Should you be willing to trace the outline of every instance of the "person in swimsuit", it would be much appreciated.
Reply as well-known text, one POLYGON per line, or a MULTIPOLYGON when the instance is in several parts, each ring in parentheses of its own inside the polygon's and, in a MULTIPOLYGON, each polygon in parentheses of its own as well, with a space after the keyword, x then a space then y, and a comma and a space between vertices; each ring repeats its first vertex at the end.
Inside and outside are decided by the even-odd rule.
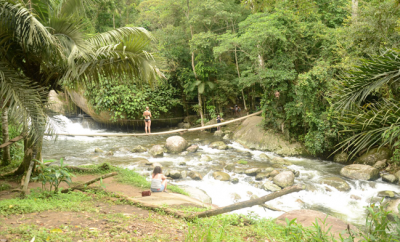
POLYGON ((151 119, 150 119, 152 116, 150 110, 149 112, 149 107, 146 107, 146 111, 144 111, 143 115, 145 118, 145 132, 147 133, 151 133, 151 128, 150 130, 151 123, 151 119))
MULTIPOLYGON (((218 115, 217 118, 217 123, 221 123, 223 119, 219 116, 221 115, 218 115)), ((217 130, 220 130, 220 126, 219 127, 218 125, 217 130)))
POLYGON ((160 166, 156 166, 154 169, 152 174, 151 189, 152 192, 166 192, 167 185, 167 181, 165 176, 162 174, 162 170, 160 166))

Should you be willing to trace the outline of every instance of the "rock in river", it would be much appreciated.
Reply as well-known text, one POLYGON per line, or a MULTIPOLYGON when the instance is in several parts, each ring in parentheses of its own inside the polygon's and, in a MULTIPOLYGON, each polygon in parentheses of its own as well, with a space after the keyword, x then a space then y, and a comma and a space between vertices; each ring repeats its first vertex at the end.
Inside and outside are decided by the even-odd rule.
POLYGON ((375 148, 370 150, 361 156, 356 159, 354 163, 358 164, 373 165, 378 161, 386 159, 389 159, 391 155, 391 150, 385 147, 380 147, 382 148, 375 148))
POLYGON ((216 142, 212 142, 209 146, 211 148, 213 148, 221 150, 226 150, 228 148, 226 144, 222 141, 214 141, 216 142))
POLYGON ((252 168, 250 169, 245 170, 245 171, 244 173, 249 176, 256 176, 258 172, 259 174, 261 171, 261 169, 257 168, 252 168))
POLYGON ((385 191, 382 191, 378 192, 377 196, 379 197, 392 198, 400 198, 399 194, 393 191, 388 191, 389 190, 385 191))
POLYGON ((181 172, 177 170, 171 170, 169 173, 169 177, 171 177, 173 179, 178 179, 182 178, 181 172))
POLYGON ((230 179, 230 175, 224 172, 218 171, 220 172, 215 172, 212 174, 214 178, 214 179, 222 181, 229 181, 230 179))
POLYGON ((284 171, 280 173, 273 178, 273 182, 277 185, 283 188, 290 186, 294 184, 294 180, 295 176, 294 176, 293 172, 289 171, 284 171))
POLYGON ((190 171, 188 175, 191 179, 196 180, 202 180, 202 178, 201 174, 195 171, 190 171))
POLYGON ((95 148, 94 152, 97 153, 103 153, 104 151, 103 150, 99 148, 95 148))
POLYGON ((323 178, 320 182, 322 183, 320 184, 325 184, 336 188, 337 190, 342 191, 350 191, 351 189, 351 188, 347 182, 341 178, 337 177, 326 177, 328 178, 323 178))
POLYGON ((386 174, 382 176, 382 180, 386 182, 397 184, 399 180, 398 177, 392 174, 386 174))
POLYGON ((185 150, 190 153, 194 153, 198 150, 199 146, 197 145, 192 145, 190 146, 185 150))
POLYGON ((150 152, 148 153, 154 157, 163 157, 164 151, 163 147, 160 145, 155 145, 147 152, 150 152))
POLYGON ((333 161, 338 163, 345 164, 348 162, 348 154, 345 152, 340 152, 342 153, 338 153, 334 155, 333 161))
POLYGON ((264 161, 269 161, 270 159, 265 153, 261 153, 259 156, 259 158, 263 160, 264 161))
POLYGON ((281 190, 282 189, 278 186, 269 181, 267 181, 262 185, 262 189, 263 189, 267 191, 271 191, 273 192, 281 190))
POLYGON ((278 170, 272 170, 274 171, 270 172, 269 176, 272 177, 274 177, 280 173, 278 170))
POLYGON ((187 142, 183 137, 179 136, 172 136, 168 138, 167 138, 165 146, 169 153, 175 153, 173 154, 179 153, 183 151, 187 148, 188 143, 187 142))
POLYGON ((396 218, 400 218, 400 199, 391 199, 389 200, 384 202, 384 206, 386 211, 391 212, 388 216, 389 218, 393 220, 395 215, 396 216, 398 217, 396 218))
POLYGON ((265 179, 263 178, 268 178, 270 173, 271 172, 260 172, 262 173, 258 173, 255 178, 255 180, 259 181, 265 179))
POLYGON ((357 164, 354 164, 343 167, 340 172, 341 175, 349 178, 361 180, 375 180, 379 178, 379 171, 371 166, 367 165, 357 164))
POLYGON ((239 179, 237 178, 233 178, 231 181, 232 184, 236 184, 239 183, 239 179))
POLYGON ((148 150, 144 147, 140 145, 138 145, 132 149, 131 152, 136 153, 142 153, 147 151, 148 150))

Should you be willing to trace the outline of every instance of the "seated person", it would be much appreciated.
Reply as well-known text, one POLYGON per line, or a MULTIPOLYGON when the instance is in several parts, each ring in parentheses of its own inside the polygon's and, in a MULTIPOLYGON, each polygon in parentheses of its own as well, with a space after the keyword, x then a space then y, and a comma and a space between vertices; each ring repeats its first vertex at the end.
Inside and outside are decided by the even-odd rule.
POLYGON ((152 192, 166 192, 167 185, 167 181, 165 176, 162 174, 162 170, 160 166, 156 166, 154 169, 152 174, 151 189, 152 192))

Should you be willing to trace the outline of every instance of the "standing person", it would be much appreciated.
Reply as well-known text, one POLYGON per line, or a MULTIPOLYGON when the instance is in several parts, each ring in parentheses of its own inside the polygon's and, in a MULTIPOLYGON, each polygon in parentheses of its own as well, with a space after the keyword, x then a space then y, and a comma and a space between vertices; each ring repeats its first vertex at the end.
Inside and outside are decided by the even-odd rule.
MULTIPOLYGON (((220 123, 224 120, 219 116, 221 115, 218 115, 216 121, 217 119, 217 123, 220 123)), ((219 131, 221 127, 219 125, 217 128, 218 132, 219 131)))
POLYGON ((167 185, 167 181, 165 176, 162 174, 162 170, 160 166, 156 166, 154 169, 152 174, 151 189, 152 192, 166 192, 167 185))
POLYGON ((151 119, 150 119, 152 116, 150 110, 149 112, 149 107, 146 107, 146 109, 143 114, 143 115, 145 118, 145 132, 147 133, 148 130, 148 133, 151 133, 151 128, 150 130, 151 123, 151 119))

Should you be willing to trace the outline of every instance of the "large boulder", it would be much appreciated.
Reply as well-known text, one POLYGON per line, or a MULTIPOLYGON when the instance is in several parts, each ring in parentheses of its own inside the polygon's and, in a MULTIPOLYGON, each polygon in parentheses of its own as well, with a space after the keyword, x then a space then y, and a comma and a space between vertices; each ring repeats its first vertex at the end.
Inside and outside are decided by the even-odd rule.
POLYGON ((375 168, 379 170, 383 170, 387 165, 386 159, 378 161, 372 166, 375 168))
POLYGON ((224 172, 218 171, 219 172, 214 172, 212 175, 215 180, 225 181, 229 181, 230 179, 230 175, 224 172))
POLYGON ((199 146, 197 145, 192 145, 190 146, 185 150, 189 153, 194 153, 198 150, 199 146))
POLYGON ((216 142, 212 142, 209 146, 211 148, 213 148, 221 150, 226 150, 228 148, 226 144, 222 141, 214 141, 216 142))
POLYGON ((255 178, 256 181, 259 181, 265 179, 263 178, 268 178, 270 173, 271 172, 260 172, 262 173, 258 173, 255 178))
POLYGON ((155 145, 147 152, 150 152, 148 153, 154 157, 163 157, 164 151, 163 147, 160 145, 155 145))
POLYGON ((348 163, 348 159, 349 157, 347 153, 345 152, 340 152, 342 153, 338 153, 334 155, 333 161, 339 163, 344 164, 348 163))
POLYGON ((194 171, 190 171, 188 174, 189 177, 194 180, 202 180, 203 177, 202 176, 199 172, 194 171))
POLYGON ((180 187, 186 191, 189 195, 189 197, 199 200, 204 203, 210 204, 212 203, 212 199, 211 198, 204 190, 194 187, 183 185, 178 186, 180 187))
POLYGON ((321 184, 325 184, 336 188, 337 190, 342 191, 350 191, 351 189, 351 188, 347 182, 341 178, 337 177, 325 177, 327 178, 323 178, 320 182, 321 184))
POLYGON ((144 147, 140 145, 138 145, 134 147, 131 151, 131 152, 136 153, 142 153, 147 151, 148 150, 144 147))
POLYGON ((387 190, 386 191, 382 191, 378 192, 377 197, 392 198, 400 198, 400 194, 397 193, 393 191, 387 190))
POLYGON ((245 171, 244 173, 249 176, 256 176, 258 172, 259 174, 261 171, 261 169, 257 168, 252 168, 250 169, 245 170, 245 171))
POLYGON ((276 191, 280 191, 281 189, 280 187, 276 185, 269 181, 267 181, 262 185, 262 189, 266 190, 267 191, 275 192, 276 191))
POLYGON ((66 100, 65 95, 64 93, 60 93, 58 94, 53 90, 52 89, 49 93, 48 104, 48 108, 54 112, 57 113, 65 115, 69 105, 68 104, 66 100))
POLYGON ((222 130, 218 130, 214 132, 214 136, 220 137, 224 136, 224 132, 222 130))
POLYGON ((172 136, 168 138, 167 138, 165 146, 169 153, 179 153, 183 151, 187 148, 188 143, 187 142, 183 137, 179 136, 172 136))
POLYGON ((373 166, 376 162, 381 160, 388 159, 391 157, 391 150, 385 147, 380 147, 382 148, 375 148, 368 151, 361 156, 356 159, 354 163, 359 164, 363 164, 373 166))
POLYGON ((400 170, 395 173, 395 174, 398 178, 400 181, 400 170))
POLYGON ((329 233, 334 235, 338 240, 341 233, 346 239, 348 236, 347 227, 349 226, 352 231, 358 231, 356 227, 341 220, 337 218, 333 217, 321 212, 312 210, 303 209, 301 210, 295 210, 285 213, 277 218, 276 222, 284 226, 287 226, 286 220, 293 221, 291 220, 296 219, 296 222, 304 227, 308 227, 312 226, 313 228, 317 220, 323 231, 329 231, 329 233))
POLYGON ((294 180, 295 176, 294 176, 293 172, 289 171, 284 171, 280 173, 273 178, 273 182, 277 185, 283 188, 290 186, 294 184, 294 180))
POLYGON ((303 145, 298 142, 290 142, 284 138, 284 135, 276 132, 273 130, 264 130, 262 125, 263 121, 262 117, 255 116, 247 118, 234 132, 233 140, 249 148, 260 150, 272 151, 277 154, 287 156, 306 155, 308 154, 306 150, 303 145))
POLYGON ((357 164, 354 164, 343 167, 340 172, 341 175, 349 178, 361 180, 375 180, 379 178, 379 171, 371 166, 367 165, 357 164))

